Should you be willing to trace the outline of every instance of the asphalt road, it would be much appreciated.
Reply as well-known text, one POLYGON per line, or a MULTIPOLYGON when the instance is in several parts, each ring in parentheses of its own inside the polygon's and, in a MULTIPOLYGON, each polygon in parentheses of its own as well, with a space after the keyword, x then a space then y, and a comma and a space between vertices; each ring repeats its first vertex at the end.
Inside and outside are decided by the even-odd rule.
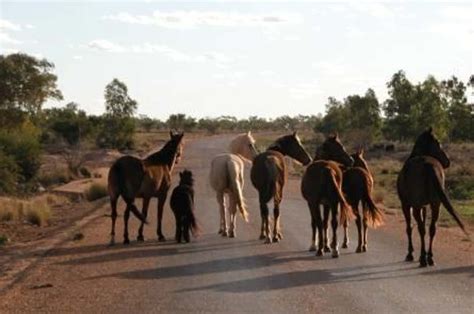
MULTIPOLYGON (((339 312, 395 313, 399 312, 474 313, 474 273, 472 245, 462 241, 461 232, 440 227, 435 248, 436 267, 420 269, 416 263, 403 262, 406 251, 404 228, 399 215, 388 215, 385 227, 369 232, 369 252, 361 254, 355 254, 355 225, 351 226, 351 242, 347 250, 341 249, 341 256, 337 259, 330 258, 330 254, 320 258, 307 251, 310 243, 309 211, 301 196, 297 178, 290 179, 286 187, 282 207, 282 225, 284 238, 281 243, 266 245, 258 239, 260 222, 256 194, 250 183, 247 170, 245 193, 249 207, 250 223, 245 224, 239 216, 236 239, 223 238, 218 235, 218 211, 213 192, 207 183, 210 160, 215 154, 225 151, 231 136, 214 136, 187 142, 182 162, 176 170, 186 167, 194 172, 196 179, 197 216, 204 233, 191 243, 178 245, 172 241, 174 220, 167 204, 165 211, 164 235, 169 239, 164 243, 157 243, 155 235, 156 200, 151 203, 150 222, 145 231, 146 242, 108 247, 110 222, 108 217, 100 217, 83 230, 85 237, 82 241, 69 242, 51 252, 17 284, 0 298, 0 312, 42 312, 81 313, 111 312, 115 313, 146 312, 262 312, 266 313, 339 312)), ((131 218, 131 240, 136 237, 136 219, 131 218)), ((418 233, 414 230, 416 257, 418 254, 418 233)), ((118 230, 121 235, 123 224, 120 216, 118 230)))

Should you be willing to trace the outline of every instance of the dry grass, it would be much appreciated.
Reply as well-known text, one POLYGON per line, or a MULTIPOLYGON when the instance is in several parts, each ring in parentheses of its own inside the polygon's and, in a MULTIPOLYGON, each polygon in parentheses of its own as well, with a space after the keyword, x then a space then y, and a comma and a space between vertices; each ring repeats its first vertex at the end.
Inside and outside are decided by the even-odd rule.
POLYGON ((86 199, 89 201, 93 201, 104 197, 108 195, 106 186, 103 184, 97 183, 93 183, 88 189, 85 194, 86 199))
POLYGON ((17 221, 24 221, 34 225, 41 226, 47 225, 52 213, 51 208, 58 205, 69 203, 69 199, 63 196, 51 194, 45 194, 29 199, 0 198, 0 222, 17 221))

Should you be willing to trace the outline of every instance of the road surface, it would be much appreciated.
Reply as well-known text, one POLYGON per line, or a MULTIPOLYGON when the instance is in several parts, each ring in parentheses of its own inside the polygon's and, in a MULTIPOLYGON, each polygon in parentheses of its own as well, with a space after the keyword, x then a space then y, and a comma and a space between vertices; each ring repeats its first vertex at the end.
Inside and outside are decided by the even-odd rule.
MULTIPOLYGON (((0 297, 0 312, 34 312, 89 313, 104 312, 119 313, 142 312, 236 312, 292 313, 307 312, 347 312, 390 313, 405 312, 474 313, 474 274, 472 246, 463 241, 459 231, 439 228, 435 254, 437 266, 419 270, 417 263, 407 263, 403 261, 406 251, 404 228, 399 215, 388 216, 387 225, 369 233, 369 251, 364 254, 355 254, 355 225, 351 229, 352 241, 348 250, 341 249, 341 256, 335 260, 328 254, 320 259, 308 251, 310 234, 309 211, 301 197, 297 178, 290 179, 285 189, 282 211, 283 242, 266 246, 258 239, 260 223, 256 194, 249 181, 247 168, 245 193, 249 207, 250 223, 246 225, 239 216, 236 239, 218 237, 218 213, 214 195, 207 182, 210 161, 213 155, 225 150, 231 137, 224 135, 193 140, 186 144, 183 161, 176 170, 186 167, 194 172, 196 179, 197 216, 204 233, 190 244, 175 244, 172 240, 174 220, 167 204, 165 211, 164 235, 169 239, 164 243, 157 243, 155 235, 156 201, 150 205, 150 224, 146 228, 146 242, 108 247, 110 217, 100 217, 83 229, 83 241, 69 242, 51 252, 16 285, 0 297)), ((131 240, 136 237, 136 219, 131 218, 131 240)), ((416 255, 418 255, 418 233, 414 231, 416 255)), ((120 242, 123 224, 120 216, 118 226, 120 242)))

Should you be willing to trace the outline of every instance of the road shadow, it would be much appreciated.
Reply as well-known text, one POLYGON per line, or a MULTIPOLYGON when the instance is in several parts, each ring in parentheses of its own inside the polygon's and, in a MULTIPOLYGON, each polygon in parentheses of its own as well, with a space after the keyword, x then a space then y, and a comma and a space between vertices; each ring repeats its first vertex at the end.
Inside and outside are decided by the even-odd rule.
POLYGON ((157 244, 157 242, 151 242, 139 243, 135 245, 126 246, 120 245, 110 248, 95 245, 86 247, 68 248, 62 249, 58 252, 51 254, 51 256, 84 254, 89 254, 89 256, 81 257, 59 262, 60 265, 79 265, 99 263, 118 261, 122 261, 128 259, 132 259, 169 256, 174 255, 198 253, 205 252, 229 250, 257 245, 258 240, 254 240, 234 242, 230 239, 223 239, 221 243, 203 244, 197 242, 188 244, 178 244, 174 241, 157 244))

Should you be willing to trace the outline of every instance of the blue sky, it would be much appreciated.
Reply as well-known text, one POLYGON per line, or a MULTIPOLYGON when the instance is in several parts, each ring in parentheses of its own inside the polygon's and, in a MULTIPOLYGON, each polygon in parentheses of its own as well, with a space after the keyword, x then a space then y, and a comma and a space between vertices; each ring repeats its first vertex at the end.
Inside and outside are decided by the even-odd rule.
POLYGON ((59 86, 64 95, 64 102, 49 102, 47 106, 62 106, 73 100, 90 113, 101 114, 104 109, 103 93, 105 85, 114 78, 124 81, 129 88, 129 94, 139 102, 138 113, 164 119, 170 114, 180 112, 198 117, 228 115, 243 117, 253 115, 272 117, 287 114, 291 115, 324 113, 327 97, 333 96, 341 99, 349 94, 363 93, 371 86, 382 102, 387 96, 385 84, 398 69, 404 69, 411 81, 420 81, 430 73, 441 79, 454 75, 466 81, 473 71, 473 2, 389 1, 250 2, 216 1, 212 2, 150 1, 57 1, 49 2, 1 1, 0 6, 0 53, 21 51, 43 57, 55 63, 59 86))

